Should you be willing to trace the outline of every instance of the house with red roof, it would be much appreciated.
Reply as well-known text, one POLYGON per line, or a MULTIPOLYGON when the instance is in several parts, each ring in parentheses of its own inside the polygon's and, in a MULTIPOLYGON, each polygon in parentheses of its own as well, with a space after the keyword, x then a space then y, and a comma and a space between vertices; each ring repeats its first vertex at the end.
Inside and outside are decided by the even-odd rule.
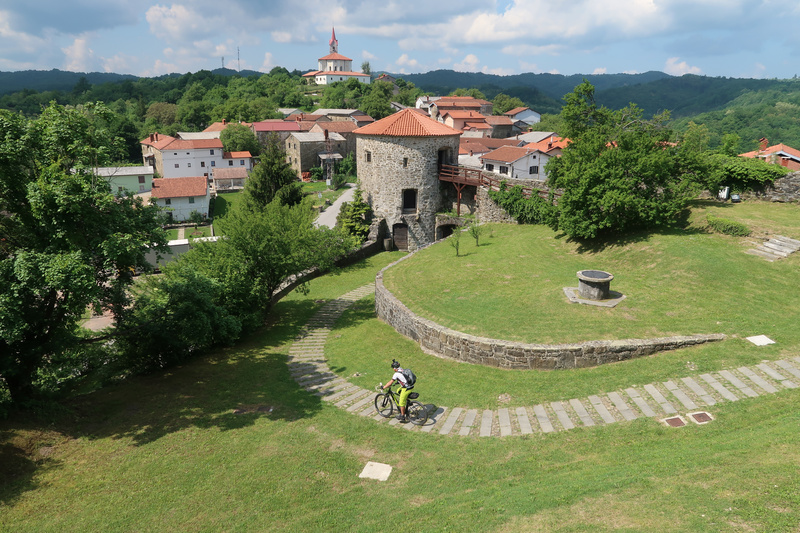
POLYGON ((484 171, 493 172, 501 176, 516 179, 543 180, 540 167, 542 154, 538 149, 527 146, 503 146, 480 157, 484 171))
POLYGON ((201 175, 207 178, 213 168, 221 164, 223 160, 223 146, 221 140, 217 138, 205 139, 185 139, 157 133, 153 133, 141 141, 142 153, 144 164, 154 167, 156 173, 163 178, 171 178, 195 176, 201 175))
POLYGON ((758 150, 741 154, 738 157, 759 158, 769 163, 779 165, 793 171, 800 171, 800 151, 784 144, 780 144, 769 146, 766 137, 760 140, 760 146, 758 150))
POLYGON ((327 85, 339 81, 347 81, 351 79, 357 79, 360 83, 369 84, 371 80, 370 74, 359 72, 354 72, 352 66, 352 59, 338 53, 338 41, 336 38, 334 29, 332 29, 332 35, 329 42, 330 52, 329 54, 318 59, 318 69, 305 74, 302 76, 311 82, 321 85, 327 85))
POLYGON ((527 131, 530 126, 541 121, 541 115, 527 107, 518 107, 504 113, 504 116, 509 118, 514 125, 515 133, 527 131))
POLYGON ((244 169, 249 173, 253 167, 253 157, 249 151, 235 151, 233 152, 223 152, 223 158, 222 167, 225 168, 225 167, 229 168, 234 167, 244 169))
POLYGON ((208 179, 203 176, 192 176, 190 177, 164 178, 153 179, 150 197, 151 202, 167 210, 168 216, 175 221, 188 221, 192 212, 196 211, 205 218, 209 212, 209 196, 208 179))

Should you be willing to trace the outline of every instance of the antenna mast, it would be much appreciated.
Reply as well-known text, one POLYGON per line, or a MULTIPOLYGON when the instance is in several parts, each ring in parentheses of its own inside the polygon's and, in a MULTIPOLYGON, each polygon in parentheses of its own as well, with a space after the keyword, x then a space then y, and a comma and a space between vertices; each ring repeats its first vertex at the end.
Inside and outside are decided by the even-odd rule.
POLYGON ((237 71, 239 72, 241 71, 240 58, 239 48, 237 45, 237 71))
POLYGON ((224 56, 222 56, 221 59, 221 65, 223 69, 225 68, 224 65, 225 64, 224 61, 224 56))

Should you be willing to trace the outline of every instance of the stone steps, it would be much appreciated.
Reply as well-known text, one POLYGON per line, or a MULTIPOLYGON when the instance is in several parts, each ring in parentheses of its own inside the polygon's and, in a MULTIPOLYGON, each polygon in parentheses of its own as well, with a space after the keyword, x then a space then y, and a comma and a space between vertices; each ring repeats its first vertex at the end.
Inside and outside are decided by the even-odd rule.
POLYGON ((786 237, 778 235, 759 245, 755 248, 746 250, 745 253, 762 257, 771 262, 783 258, 787 257, 800 249, 800 241, 786 237))
POLYGON ((384 418, 376 413, 373 402, 377 392, 353 385, 330 370, 324 358, 324 341, 338 317, 357 300, 370 294, 375 285, 371 284, 349 293, 325 306, 310 323, 324 322, 326 327, 308 327, 291 347, 288 363, 290 374, 304 389, 341 409, 359 416, 368 416, 379 422, 413 431, 463 437, 504 437, 551 433, 632 421, 642 418, 660 419, 704 409, 722 403, 748 399, 796 388, 800 382, 800 357, 760 363, 751 367, 741 367, 668 380, 580 398, 548 402, 531 406, 516 406, 487 409, 425 405, 429 410, 429 419, 425 426, 399 423, 394 417, 384 418))

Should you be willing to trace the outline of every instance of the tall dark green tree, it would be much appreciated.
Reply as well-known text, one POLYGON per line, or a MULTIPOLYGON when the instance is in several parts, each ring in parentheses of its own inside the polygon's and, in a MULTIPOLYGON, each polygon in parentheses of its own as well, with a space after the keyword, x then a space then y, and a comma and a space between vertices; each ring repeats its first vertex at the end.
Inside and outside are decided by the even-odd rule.
POLYGON ((271 135, 268 139, 265 147, 262 152, 259 163, 256 164, 246 182, 243 193, 245 204, 252 210, 264 209, 276 196, 283 187, 295 187, 299 186, 295 172, 287 162, 285 151, 277 135, 271 135))
MULTIPOLYGON (((145 254, 149 246, 164 247, 167 239, 159 224, 160 216, 156 207, 144 205, 140 199, 115 197, 104 180, 94 175, 93 169, 119 159, 122 145, 111 136, 107 127, 112 117, 103 105, 87 105, 80 108, 67 108, 52 104, 36 120, 28 121, 10 112, 0 111, 0 377, 14 402, 21 402, 38 394, 38 380, 55 370, 53 364, 65 365, 64 354, 75 353, 80 337, 77 326, 87 308, 111 310, 116 316, 122 315, 129 304, 128 291, 134 269, 146 268, 145 254)), ((73 370, 80 366, 73 360, 73 370)))
POLYGON ((220 139, 223 144, 224 150, 229 152, 236 151, 248 151, 254 156, 258 156, 260 152, 261 146, 252 130, 248 127, 242 124, 230 124, 220 133, 220 139))

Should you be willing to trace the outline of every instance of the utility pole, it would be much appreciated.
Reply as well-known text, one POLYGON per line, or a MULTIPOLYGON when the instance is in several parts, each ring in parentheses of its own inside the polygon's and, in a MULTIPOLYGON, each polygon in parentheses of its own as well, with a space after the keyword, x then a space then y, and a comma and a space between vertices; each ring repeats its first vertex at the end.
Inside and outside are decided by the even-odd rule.
POLYGON ((225 68, 224 65, 225 65, 224 60, 224 56, 222 56, 221 61, 222 66, 223 70, 225 68))
POLYGON ((240 55, 239 48, 237 45, 237 72, 240 72, 241 70, 240 59, 240 55))

